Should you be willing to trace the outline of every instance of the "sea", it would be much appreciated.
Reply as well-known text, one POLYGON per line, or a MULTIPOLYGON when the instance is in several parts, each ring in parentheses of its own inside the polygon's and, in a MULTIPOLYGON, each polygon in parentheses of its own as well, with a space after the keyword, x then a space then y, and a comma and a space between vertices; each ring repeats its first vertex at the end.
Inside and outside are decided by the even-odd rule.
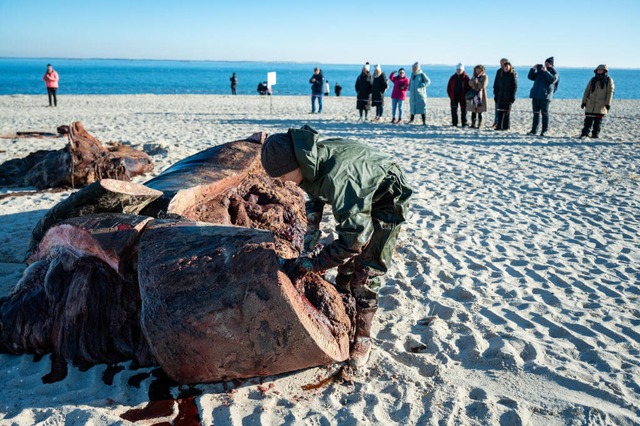
MULTIPOLYGON (((363 65, 280 62, 249 62, 153 60, 101 59, 6 58, 0 58, 0 95, 44 94, 45 88, 42 78, 47 64, 51 63, 60 76, 59 95, 72 94, 78 95, 155 94, 230 94, 230 76, 235 72, 238 79, 237 94, 259 96, 256 89, 259 83, 267 80, 267 73, 275 72, 276 84, 272 87, 273 95, 310 95, 310 80, 315 66, 320 67, 330 86, 330 95, 334 95, 334 87, 337 82, 343 87, 342 96, 355 96, 355 82, 363 65)), ((593 68, 557 68, 560 78, 558 90, 553 97, 561 99, 580 99, 597 63, 593 68)), ((640 99, 640 69, 610 69, 609 73, 616 83, 615 99, 640 99)), ((426 92, 430 97, 446 97, 446 87, 449 77, 455 72, 455 65, 435 65, 423 64, 422 69, 432 81, 426 92)), ((526 78, 531 65, 513 67, 519 75, 517 98, 528 98, 532 82, 526 78)), ((410 74, 411 63, 403 64, 380 64, 387 76, 402 67, 410 74)), ((490 88, 498 65, 484 64, 490 79, 490 88)), ((467 73, 472 74, 473 64, 467 64, 467 73)))

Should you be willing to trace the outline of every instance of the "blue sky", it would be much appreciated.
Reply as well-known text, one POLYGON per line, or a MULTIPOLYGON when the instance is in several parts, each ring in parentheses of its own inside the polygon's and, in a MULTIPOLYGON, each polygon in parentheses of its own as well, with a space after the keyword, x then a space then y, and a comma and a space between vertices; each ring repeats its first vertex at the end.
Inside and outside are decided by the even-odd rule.
POLYGON ((544 0, 414 1, 300 1, 128 0, 92 1, 58 0, 0 0, 0 57, 95 58, 282 61, 361 64, 366 61, 387 64, 402 64, 417 61, 427 64, 479 63, 494 64, 502 57, 508 57, 515 65, 532 65, 554 55, 557 67, 590 67, 602 63, 619 68, 640 68, 640 0, 544 0))

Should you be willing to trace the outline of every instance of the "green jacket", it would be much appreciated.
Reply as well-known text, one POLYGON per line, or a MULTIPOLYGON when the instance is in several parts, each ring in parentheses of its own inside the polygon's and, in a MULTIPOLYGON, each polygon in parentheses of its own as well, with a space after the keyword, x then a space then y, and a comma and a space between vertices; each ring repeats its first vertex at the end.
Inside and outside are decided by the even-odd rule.
POLYGON ((292 137, 296 159, 300 166, 303 177, 300 187, 308 193, 309 199, 306 206, 309 220, 318 224, 322 218, 322 211, 325 204, 330 204, 336 221, 338 238, 324 248, 314 260, 314 270, 325 270, 342 264, 360 253, 371 237, 373 230, 371 215, 373 203, 377 201, 376 192, 391 169, 398 170, 392 159, 386 155, 368 146, 349 139, 326 139, 320 142, 318 131, 306 125, 299 129, 290 129, 289 133, 292 137))

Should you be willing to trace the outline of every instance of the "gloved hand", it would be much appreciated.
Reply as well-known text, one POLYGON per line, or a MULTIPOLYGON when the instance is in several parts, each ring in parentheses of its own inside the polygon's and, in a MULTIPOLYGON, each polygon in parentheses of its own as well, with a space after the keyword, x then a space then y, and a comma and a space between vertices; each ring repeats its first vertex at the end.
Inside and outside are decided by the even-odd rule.
POLYGON ((308 225, 307 231, 304 237, 304 252, 312 252, 317 245, 320 237, 320 231, 318 226, 312 225, 308 225))
POLYGON ((586 103, 582 103, 581 105, 581 109, 584 109, 586 107, 586 103))
POLYGON ((609 111, 610 111, 611 106, 609 105, 605 105, 606 110, 609 111))
POLYGON ((297 258, 287 259, 283 261, 282 267, 284 271, 291 280, 295 282, 300 280, 309 272, 313 271, 313 262, 311 258, 307 257, 299 257, 297 258))

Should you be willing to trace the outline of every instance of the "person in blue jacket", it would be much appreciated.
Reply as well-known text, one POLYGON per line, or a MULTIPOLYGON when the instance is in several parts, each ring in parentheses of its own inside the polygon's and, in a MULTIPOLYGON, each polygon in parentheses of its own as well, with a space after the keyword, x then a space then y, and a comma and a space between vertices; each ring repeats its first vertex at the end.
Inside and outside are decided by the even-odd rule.
POLYGON ((544 65, 540 64, 534 65, 530 70, 527 77, 534 82, 530 92, 530 97, 532 100, 533 118, 532 129, 529 133, 531 135, 536 135, 540 119, 540 115, 542 115, 542 127, 540 136, 544 136, 547 133, 549 125, 549 108, 551 100, 558 87, 559 77, 558 73, 554 67, 554 57, 546 58, 544 65))
POLYGON ((320 68, 316 67, 312 76, 309 81, 311 85, 311 92, 312 90, 311 99, 312 108, 311 112, 312 114, 316 112, 316 99, 318 103, 318 108, 317 112, 320 113, 322 112, 323 103, 324 85, 324 78, 322 72, 320 68))

